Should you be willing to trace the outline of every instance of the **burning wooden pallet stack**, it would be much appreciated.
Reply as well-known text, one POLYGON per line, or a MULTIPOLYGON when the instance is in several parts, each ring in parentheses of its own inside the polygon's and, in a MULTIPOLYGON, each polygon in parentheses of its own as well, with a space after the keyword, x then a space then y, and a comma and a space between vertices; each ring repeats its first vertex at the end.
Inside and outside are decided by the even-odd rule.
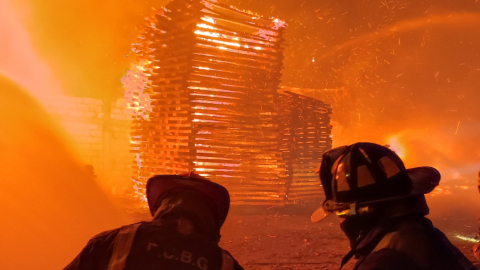
POLYGON ((124 79, 127 101, 136 113, 132 130, 132 150, 137 158, 134 164, 136 173, 133 178, 137 195, 144 199, 145 182, 151 176, 157 174, 172 174, 194 170, 200 174, 224 185, 230 190, 233 204, 263 205, 282 205, 286 203, 287 189, 287 166, 280 148, 282 137, 279 132, 282 128, 278 107, 280 99, 277 91, 280 81, 283 56, 282 35, 286 23, 278 19, 266 19, 250 12, 243 11, 207 0, 174 0, 162 10, 157 11, 147 21, 134 45, 135 64, 124 79))
POLYGON ((280 149, 287 166, 286 199, 286 204, 292 204, 319 199, 323 196, 319 184, 318 176, 315 176, 315 172, 319 165, 324 152, 330 149, 332 145, 331 136, 331 128, 330 121, 331 107, 323 101, 308 97, 288 91, 284 91, 280 97, 280 101, 279 112, 282 124, 280 133, 281 139, 280 149))

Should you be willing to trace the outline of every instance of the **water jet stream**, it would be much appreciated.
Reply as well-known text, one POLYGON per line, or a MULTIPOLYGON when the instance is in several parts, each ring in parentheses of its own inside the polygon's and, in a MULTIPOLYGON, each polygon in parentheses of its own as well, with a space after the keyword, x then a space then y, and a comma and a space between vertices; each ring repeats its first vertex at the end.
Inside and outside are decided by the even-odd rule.
POLYGON ((104 230, 113 228, 130 221, 128 217, 117 210, 109 199, 100 189, 94 179, 87 174, 69 145, 63 131, 44 110, 39 103, 46 97, 61 93, 58 81, 53 77, 47 63, 37 55, 28 33, 21 22, 12 1, 0 1, 0 93, 0 209, 3 214, 0 229, 3 233, 0 237, 0 269, 62 269, 81 249, 91 236, 104 230))
POLYGON ((433 26, 454 25, 471 25, 480 24, 480 13, 454 13, 447 15, 435 15, 419 18, 401 21, 392 25, 384 27, 376 31, 365 34, 354 38, 334 47, 320 57, 319 61, 331 56, 335 55, 335 53, 340 52, 353 47, 360 46, 366 42, 376 40, 411 30, 414 30, 433 26))
POLYGON ((3 214, 0 229, 3 233, 0 239, 0 252, 2 256, 0 263, 0 269, 60 269, 76 255, 91 236, 103 230, 110 229, 129 221, 125 216, 119 213, 91 177, 88 177, 82 166, 57 134, 55 125, 45 111, 28 95, 23 90, 7 79, 0 77, 0 91, 2 95, 0 102, 0 114, 3 118, 0 122, 0 209, 3 214))

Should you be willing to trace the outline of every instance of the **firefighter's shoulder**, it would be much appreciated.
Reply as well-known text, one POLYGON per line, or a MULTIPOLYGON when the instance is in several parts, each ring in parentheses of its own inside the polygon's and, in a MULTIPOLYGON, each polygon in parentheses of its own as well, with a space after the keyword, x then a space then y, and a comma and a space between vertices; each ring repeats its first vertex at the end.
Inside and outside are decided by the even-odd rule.
POLYGON ((144 222, 139 222, 137 223, 131 224, 120 227, 115 229, 104 231, 94 236, 89 240, 92 241, 98 241, 110 239, 113 240, 118 234, 118 233, 122 228, 129 227, 133 226, 139 223, 143 223, 144 222))

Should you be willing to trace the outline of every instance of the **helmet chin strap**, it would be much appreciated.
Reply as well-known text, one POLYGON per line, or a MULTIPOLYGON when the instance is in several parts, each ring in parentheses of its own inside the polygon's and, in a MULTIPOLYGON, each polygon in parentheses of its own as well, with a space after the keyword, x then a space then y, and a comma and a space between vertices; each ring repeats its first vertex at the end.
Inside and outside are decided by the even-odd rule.
POLYGON ((357 215, 363 215, 368 214, 373 212, 375 210, 371 207, 367 206, 359 206, 355 203, 351 203, 353 204, 350 204, 350 208, 342 211, 337 212, 336 215, 339 217, 347 217, 357 215))
POLYGON ((406 195, 386 198, 382 199, 363 202, 345 203, 339 203, 331 201, 326 201, 323 206, 324 212, 336 212, 336 215, 340 217, 347 217, 357 215, 363 215, 371 213, 374 211, 374 205, 380 203, 386 202, 390 202, 403 199, 414 196, 415 195, 410 194, 406 195))

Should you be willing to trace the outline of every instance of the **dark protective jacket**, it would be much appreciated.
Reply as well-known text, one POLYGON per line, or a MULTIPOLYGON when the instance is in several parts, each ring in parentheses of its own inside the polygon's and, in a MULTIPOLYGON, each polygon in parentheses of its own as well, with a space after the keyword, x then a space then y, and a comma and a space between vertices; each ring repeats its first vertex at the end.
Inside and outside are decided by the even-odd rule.
POLYGON ((402 269, 417 270, 472 270, 476 269, 473 265, 446 237, 442 232, 434 227, 430 220, 420 215, 410 215, 391 220, 387 223, 380 224, 372 229, 357 243, 355 247, 344 259, 343 264, 352 256, 357 257, 357 263, 354 270, 398 270, 402 269))
POLYGON ((143 222, 129 225, 110 231, 104 232, 92 238, 81 252, 64 270, 102 270, 139 269, 146 270, 150 269, 181 270, 224 270, 228 269, 243 270, 236 260, 227 252, 220 248, 217 243, 209 238, 194 232, 188 234, 182 233, 178 226, 178 221, 161 219, 150 222, 143 222))

